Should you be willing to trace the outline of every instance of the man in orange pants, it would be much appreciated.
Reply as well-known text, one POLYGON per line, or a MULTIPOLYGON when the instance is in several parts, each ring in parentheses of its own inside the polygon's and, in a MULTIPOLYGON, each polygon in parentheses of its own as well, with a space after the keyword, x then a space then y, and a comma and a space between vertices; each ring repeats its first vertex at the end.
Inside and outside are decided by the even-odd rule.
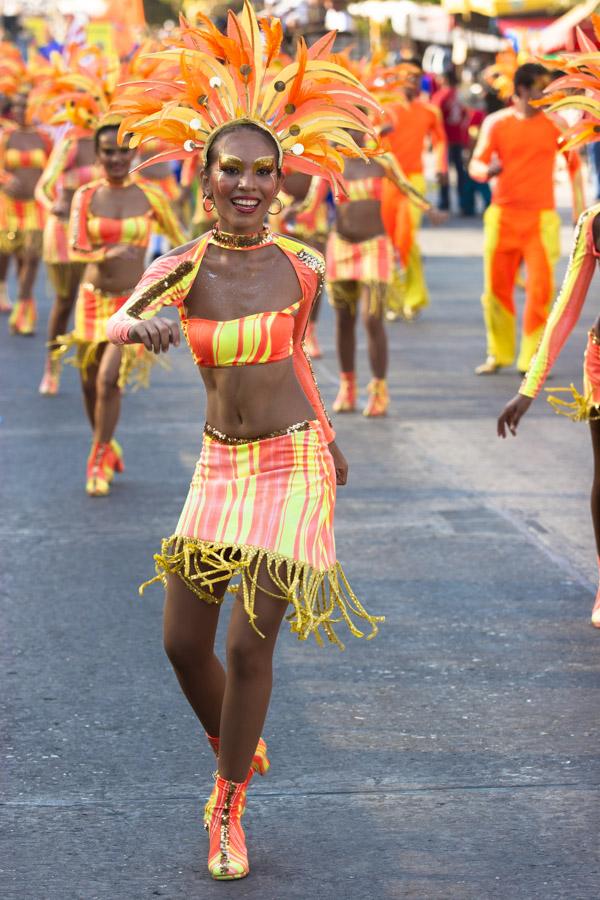
MULTIPOLYGON (((419 99, 422 70, 419 63, 413 60, 406 63, 407 69, 406 81, 402 89, 403 101, 386 105, 386 123, 381 133, 384 148, 393 153, 410 182, 424 196, 427 184, 423 172, 423 156, 426 140, 429 139, 436 153, 438 180, 447 179, 447 141, 439 108, 419 99)), ((404 276, 395 277, 388 293, 388 319, 397 318, 401 313, 407 319, 413 319, 429 302, 420 251, 415 237, 422 218, 422 209, 414 204, 386 178, 382 192, 382 215, 385 228, 400 258, 404 276)))
MULTIPOLYGON (((554 294, 554 267, 560 254, 559 239, 560 220, 555 208, 554 191, 554 170, 562 132, 560 124, 529 104, 539 98, 550 80, 549 72, 540 64, 528 63, 517 68, 514 81, 514 106, 491 115, 484 121, 468 172, 476 181, 484 182, 496 177, 491 203, 484 215, 484 290, 481 299, 487 336, 487 360, 474 371, 479 375, 492 374, 514 362, 516 351, 516 313, 514 297, 515 282, 521 262, 526 266, 526 294, 520 350, 517 361, 517 369, 525 373, 540 340, 554 294)), ((584 207, 579 156, 576 152, 566 154, 573 192, 573 209, 576 218, 584 207)))

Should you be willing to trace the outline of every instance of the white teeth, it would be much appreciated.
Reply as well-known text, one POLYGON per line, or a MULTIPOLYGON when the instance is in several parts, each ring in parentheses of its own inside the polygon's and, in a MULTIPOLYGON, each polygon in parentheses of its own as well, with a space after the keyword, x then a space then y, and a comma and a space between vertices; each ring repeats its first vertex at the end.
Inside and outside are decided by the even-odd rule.
POLYGON ((255 208, 259 205, 259 201, 251 200, 236 199, 232 201, 235 205, 237 205, 255 208))

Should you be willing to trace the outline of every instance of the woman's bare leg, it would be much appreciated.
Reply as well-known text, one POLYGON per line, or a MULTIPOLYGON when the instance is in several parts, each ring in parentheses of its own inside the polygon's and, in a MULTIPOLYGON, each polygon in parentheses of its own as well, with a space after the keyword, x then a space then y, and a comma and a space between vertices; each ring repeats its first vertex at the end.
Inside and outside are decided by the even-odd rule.
MULTIPOLYGON (((227 673, 222 708, 220 727, 219 772, 221 777, 239 783, 246 779, 265 721, 272 689, 272 665, 273 653, 281 624, 287 609, 287 603, 262 591, 258 587, 255 600, 256 626, 266 637, 260 637, 251 626, 239 595, 234 604, 227 632, 227 673)), ((272 584, 265 571, 261 571, 258 581, 273 591, 272 584)))
POLYGON ((346 305, 335 308, 336 322, 336 344, 340 371, 344 373, 349 373, 355 371, 356 339, 356 317, 349 306, 346 305))
POLYGON ((80 372, 82 391, 85 411, 91 426, 93 434, 95 430, 95 414, 97 398, 97 392, 96 388, 99 365, 104 348, 103 344, 98 349, 98 361, 80 372))
POLYGON ((94 440, 100 443, 109 443, 114 435, 120 414, 121 400, 121 390, 118 385, 118 380, 122 354, 121 349, 114 345, 107 345, 102 356, 99 366, 96 381, 96 400, 94 416, 94 440))
POLYGON ((77 264, 62 263, 48 265, 48 271, 49 277, 55 288, 55 299, 50 312, 48 323, 48 338, 50 345, 58 335, 64 335, 67 331, 69 318, 76 300, 83 267, 77 264))
MULTIPOLYGON (((195 596, 178 575, 169 575, 164 612, 164 646, 183 692, 208 735, 215 737, 219 736, 222 705, 225 691, 225 671, 214 651, 214 643, 219 617, 220 607, 219 603, 211 604, 195 596)), ((225 593, 227 582, 221 582, 214 590, 219 600, 225 593)))
POLYGON ((18 275, 18 300, 25 300, 33 298, 33 290, 36 276, 39 265, 40 258, 29 253, 21 254, 17 257, 18 275))
POLYGON ((384 321, 384 307, 385 285, 364 285, 361 298, 361 306, 362 320, 367 334, 368 352, 370 365, 373 376, 377 379, 384 379, 387 373, 388 361, 388 344, 384 321))

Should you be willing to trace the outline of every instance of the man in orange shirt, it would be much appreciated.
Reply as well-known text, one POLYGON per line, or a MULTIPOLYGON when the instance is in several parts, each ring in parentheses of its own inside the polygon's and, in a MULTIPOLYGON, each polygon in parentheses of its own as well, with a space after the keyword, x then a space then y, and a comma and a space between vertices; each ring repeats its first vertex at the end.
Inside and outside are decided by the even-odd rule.
MULTIPOLYGON (((427 184, 423 172, 423 156, 426 140, 429 139, 436 153, 438 180, 447 179, 447 143, 442 119, 438 108, 419 99, 422 71, 419 63, 411 59, 407 64, 407 78, 402 90, 403 101, 386 106, 387 121, 381 133, 383 146, 393 153, 413 186, 424 196, 427 184)), ((395 280, 388 294, 388 318, 395 318, 402 313, 406 319, 413 319, 429 302, 420 252, 415 236, 422 218, 422 209, 414 204, 387 179, 383 184, 382 203, 382 214, 385 228, 398 253, 405 277, 395 280)))
MULTIPOLYGON (((514 81, 514 106, 494 113, 484 120, 469 168, 470 177, 482 183, 496 177, 491 203, 484 215, 484 289, 481 299, 487 336, 487 360, 475 369, 476 375, 492 374, 514 362, 516 347, 516 312, 514 298, 514 286, 520 264, 524 261, 527 274, 523 329, 517 367, 522 373, 526 371, 541 337, 554 293, 554 267, 560 253, 559 242, 560 219, 555 209, 554 190, 554 170, 562 133, 561 124, 530 104, 532 100, 539 99, 550 80, 550 73, 540 64, 528 63, 517 68, 514 81)), ((579 156, 575 152, 566 154, 572 184, 575 219, 584 207, 579 156)))

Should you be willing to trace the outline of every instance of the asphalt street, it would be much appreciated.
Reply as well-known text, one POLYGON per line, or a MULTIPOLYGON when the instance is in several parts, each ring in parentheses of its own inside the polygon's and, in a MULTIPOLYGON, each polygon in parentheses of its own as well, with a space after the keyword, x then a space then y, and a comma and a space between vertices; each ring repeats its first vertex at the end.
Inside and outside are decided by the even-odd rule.
MULTIPOLYGON (((244 882, 217 885, 208 876, 201 810, 215 765, 200 729, 180 692, 161 646, 162 589, 155 587, 138 599, 136 586, 153 573, 152 554, 176 523, 201 443, 203 400, 200 380, 184 346, 172 356, 172 371, 157 371, 151 389, 126 396, 119 433, 128 467, 108 499, 92 500, 83 492, 89 439, 75 370, 67 369, 59 397, 39 397, 48 299, 41 299, 41 326, 35 339, 9 337, 6 316, 0 323, 2 758, 1 896, 7 900, 204 900, 234 896, 240 900, 529 899, 597 900, 600 894, 599 825, 599 633, 589 626, 597 569, 587 502, 592 462, 587 428, 557 417, 542 398, 532 407, 516 440, 498 441, 494 418, 519 385, 516 372, 478 379, 472 373, 485 354, 479 299, 481 284, 481 223, 460 221, 423 234, 432 304, 418 322, 390 325, 392 406, 388 419, 369 422, 359 415, 337 417, 338 441, 350 461, 350 483, 340 491, 336 519, 337 551, 358 596, 388 620, 372 643, 348 638, 346 652, 299 643, 283 630, 277 652, 274 696, 265 730, 272 770, 252 784, 245 821, 252 871, 244 882)), ((597 314, 598 279, 580 324, 559 362, 552 385, 579 383, 586 329, 597 314)), ((325 356, 315 367, 328 404, 337 391, 332 314, 324 308, 319 328, 325 356)), ((363 388, 368 380, 364 338, 361 333, 359 375, 363 388)))

